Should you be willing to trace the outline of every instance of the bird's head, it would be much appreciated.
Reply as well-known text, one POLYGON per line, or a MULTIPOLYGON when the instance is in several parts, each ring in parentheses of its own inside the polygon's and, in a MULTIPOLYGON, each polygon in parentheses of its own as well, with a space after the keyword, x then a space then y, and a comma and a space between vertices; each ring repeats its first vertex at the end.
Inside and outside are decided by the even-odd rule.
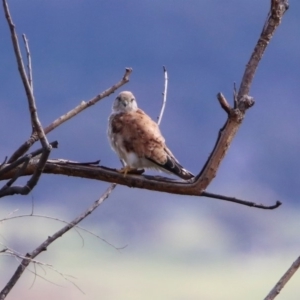
POLYGON ((138 108, 136 100, 133 94, 129 91, 123 91, 118 95, 113 104, 113 111, 116 112, 127 112, 136 111, 138 108))

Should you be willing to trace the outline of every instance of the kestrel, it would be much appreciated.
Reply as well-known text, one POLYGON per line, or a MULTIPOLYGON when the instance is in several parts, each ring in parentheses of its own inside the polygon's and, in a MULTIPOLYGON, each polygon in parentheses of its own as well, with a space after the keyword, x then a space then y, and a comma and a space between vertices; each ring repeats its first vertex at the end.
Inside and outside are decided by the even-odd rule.
POLYGON ((124 168, 118 171, 125 175, 129 172, 134 170, 146 168, 158 169, 165 172, 174 174, 185 180, 191 179, 194 175, 182 167, 168 148, 157 124, 145 112, 138 108, 136 100, 133 94, 128 91, 123 91, 118 95, 113 104, 112 112, 109 118, 108 133, 108 137, 112 148, 118 155, 121 160, 124 164, 124 168))

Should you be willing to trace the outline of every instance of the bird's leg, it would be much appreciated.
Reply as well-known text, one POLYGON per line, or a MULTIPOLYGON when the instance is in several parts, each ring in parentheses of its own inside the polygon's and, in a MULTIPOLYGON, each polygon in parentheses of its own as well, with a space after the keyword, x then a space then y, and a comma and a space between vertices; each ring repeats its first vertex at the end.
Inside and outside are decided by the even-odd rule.
POLYGON ((136 169, 129 167, 131 166, 126 165, 128 166, 126 166, 119 170, 117 170, 118 172, 124 175, 124 177, 128 174, 126 173, 131 173, 129 172, 136 169))
POLYGON ((135 168, 131 168, 130 166, 126 166, 121 169, 116 171, 124 175, 124 178, 128 173, 131 174, 137 174, 139 175, 143 173, 144 171, 143 169, 139 170, 135 168))

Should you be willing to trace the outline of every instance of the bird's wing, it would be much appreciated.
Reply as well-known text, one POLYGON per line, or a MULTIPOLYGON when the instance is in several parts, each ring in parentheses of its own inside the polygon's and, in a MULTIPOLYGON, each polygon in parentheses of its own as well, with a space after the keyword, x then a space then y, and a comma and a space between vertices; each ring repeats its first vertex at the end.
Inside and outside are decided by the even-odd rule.
POLYGON ((146 158, 160 168, 170 172, 184 179, 189 179, 193 177, 193 175, 182 167, 165 144, 165 141, 156 122, 155 122, 145 113, 140 109, 134 112, 122 113, 116 115, 112 121, 113 132, 122 135, 123 147, 127 152, 134 152, 140 157, 146 158))

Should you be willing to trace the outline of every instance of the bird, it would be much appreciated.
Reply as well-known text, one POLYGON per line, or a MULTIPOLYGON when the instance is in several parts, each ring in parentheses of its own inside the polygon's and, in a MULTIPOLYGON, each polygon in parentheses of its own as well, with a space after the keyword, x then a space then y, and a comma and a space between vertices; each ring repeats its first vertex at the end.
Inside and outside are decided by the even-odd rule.
POLYGON ((122 91, 113 102, 112 111, 108 121, 108 128, 107 132, 111 147, 118 155, 124 167, 117 171, 125 175, 128 173, 133 173, 139 169, 145 169, 149 168, 158 170, 176 175, 182 179, 187 180, 195 177, 192 173, 182 167, 175 157, 165 144, 165 140, 160 131, 158 124, 154 121, 142 110, 138 108, 136 99, 132 92, 128 91, 122 91))

